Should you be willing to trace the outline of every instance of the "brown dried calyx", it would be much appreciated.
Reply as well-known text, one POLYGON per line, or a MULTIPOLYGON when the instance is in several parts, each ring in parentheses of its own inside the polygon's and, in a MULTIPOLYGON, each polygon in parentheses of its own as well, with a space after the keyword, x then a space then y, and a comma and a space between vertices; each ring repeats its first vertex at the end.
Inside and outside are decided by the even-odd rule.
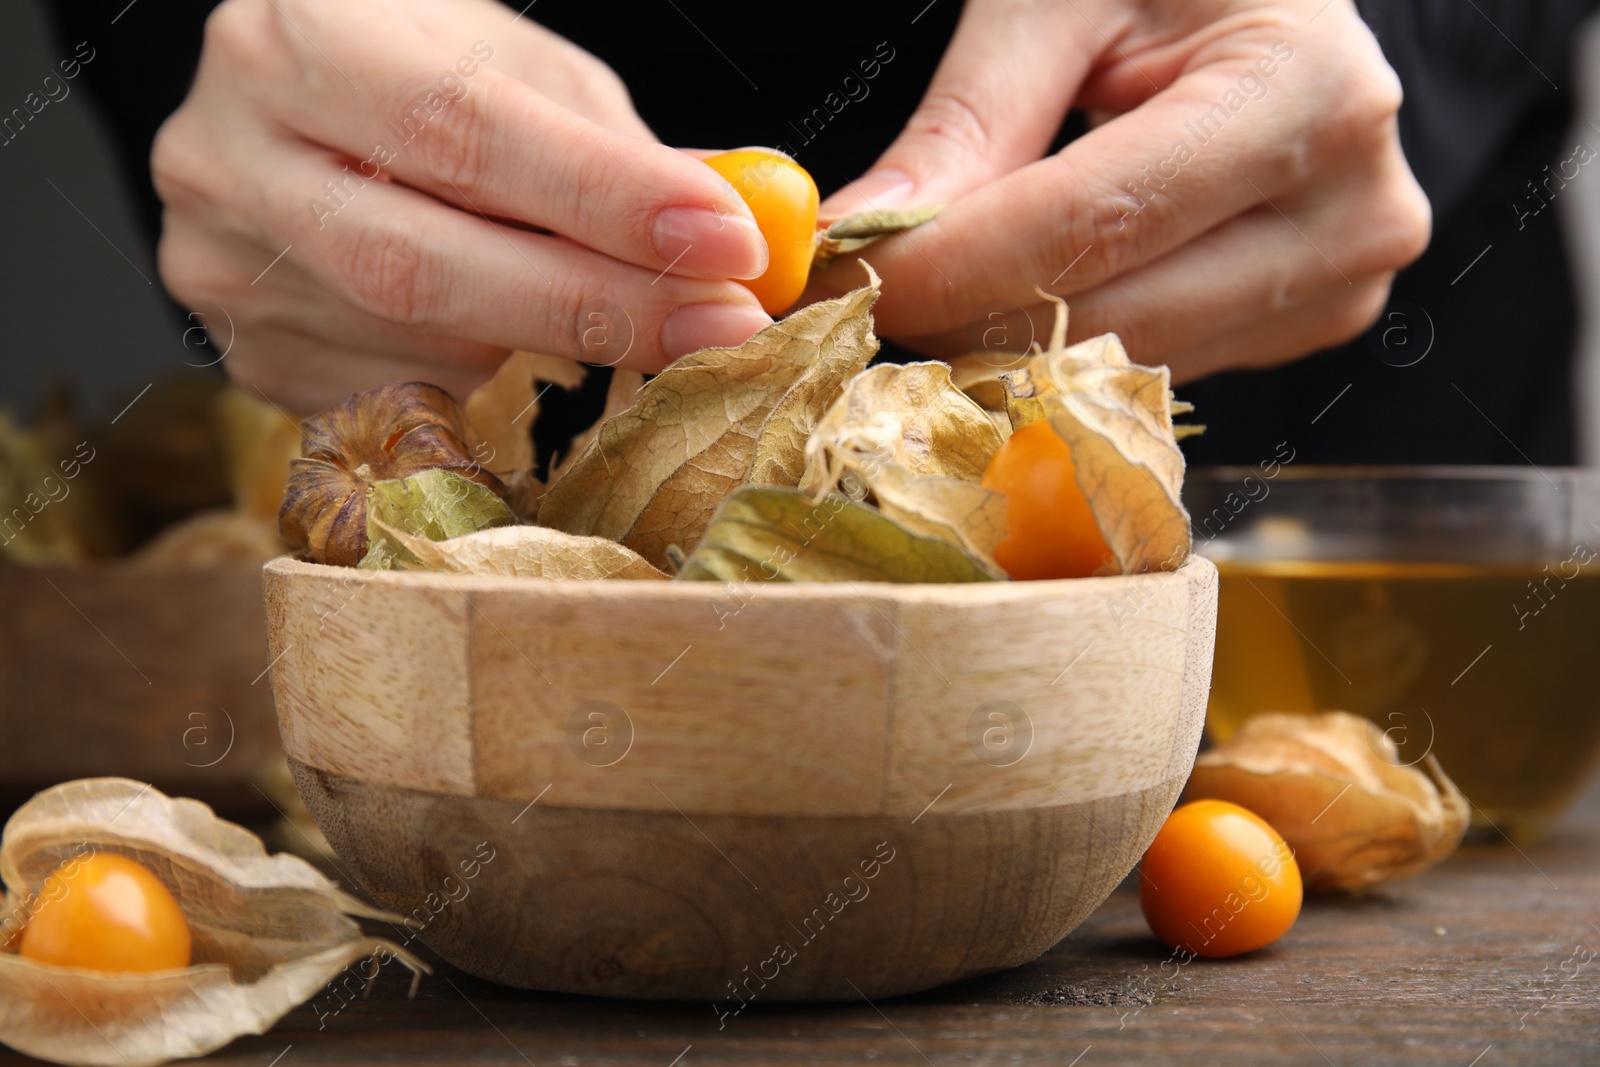
POLYGON ((292 551, 314 562, 354 567, 366 553, 368 491, 375 482, 403 479, 430 469, 449 470, 488 488, 504 500, 508 493, 501 480, 473 459, 474 433, 461 407, 447 392, 431 384, 411 383, 388 385, 349 397, 346 401, 302 422, 302 457, 293 461, 279 521, 281 536, 292 551))
POLYGON ((1456 848, 1468 823, 1469 804, 1429 753, 1419 766, 1400 765, 1396 743, 1372 722, 1346 712, 1332 711, 1314 715, 1272 713, 1252 715, 1235 736, 1198 758, 1185 794, 1188 799, 1213 798, 1239 803, 1270 823, 1293 849, 1308 889, 1356 891, 1383 881, 1415 874, 1441 861, 1456 848))
POLYGON ((1131 574, 1178 569, 1192 551, 1190 520, 1181 499, 1185 462, 1171 417, 1188 406, 1173 404, 1169 368, 1134 365, 1116 334, 1109 333, 1067 346, 1067 306, 1061 299, 1039 289, 1039 296, 1055 304, 1055 319, 1048 348, 1035 351, 1021 367, 1001 373, 999 365, 988 364, 1001 380, 999 391, 984 385, 971 357, 962 361, 961 376, 967 394, 1001 401, 1013 431, 1044 418, 1070 448, 1078 484, 1118 565, 1111 573, 1131 574))
POLYGON ((194 800, 168 797, 149 785, 117 777, 64 782, 35 796, 7 820, 0 842, 0 871, 5 907, 0 913, 0 941, 59 899, 46 886, 52 870, 102 852, 128 857, 144 865, 169 888, 184 912, 193 936, 193 963, 183 969, 154 972, 104 972, 47 963, 0 950, 0 1044, 42 1060, 75 1067, 149 1067, 207 1054, 246 1034, 263 1034, 297 1006, 359 973, 369 978, 386 962, 397 961, 418 977, 430 968, 397 944, 365 934, 356 919, 375 919, 399 934, 403 920, 351 898, 307 862, 284 852, 269 856, 261 839, 194 800))

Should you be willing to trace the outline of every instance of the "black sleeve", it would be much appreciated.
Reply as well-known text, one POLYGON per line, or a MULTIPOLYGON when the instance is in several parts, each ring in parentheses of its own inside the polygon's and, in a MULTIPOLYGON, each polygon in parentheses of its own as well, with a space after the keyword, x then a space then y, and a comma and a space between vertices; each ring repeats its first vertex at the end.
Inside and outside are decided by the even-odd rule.
POLYGON ((1574 463, 1576 410, 1572 386, 1576 309, 1570 270, 1554 201, 1576 194, 1561 177, 1599 157, 1600 137, 1572 131, 1574 34, 1596 0, 1357 0, 1406 93, 1398 123, 1407 160, 1433 203, 1433 242, 1419 261, 1398 275, 1388 308, 1365 337, 1272 370, 1226 372, 1180 388, 1209 430, 1183 444, 1191 464, 1251 464, 1269 458, 1283 442, 1296 449, 1299 463, 1374 464, 1567 464, 1574 463))
POLYGON ((1556 104, 1566 114, 1571 96, 1573 42, 1579 26, 1600 4, 1598 0, 1360 0, 1357 6, 1403 85, 1405 101, 1399 117, 1401 139, 1410 165, 1433 204, 1436 219, 1449 217, 1532 113, 1556 104))

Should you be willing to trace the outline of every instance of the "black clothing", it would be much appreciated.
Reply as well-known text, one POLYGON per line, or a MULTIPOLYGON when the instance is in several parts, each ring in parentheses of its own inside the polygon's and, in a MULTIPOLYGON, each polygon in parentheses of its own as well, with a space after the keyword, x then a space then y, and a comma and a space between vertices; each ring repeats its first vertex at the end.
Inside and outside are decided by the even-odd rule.
MULTIPOLYGON (((1572 376, 1576 311, 1570 273, 1555 211, 1538 207, 1561 196, 1559 177, 1542 183, 1575 153, 1568 131, 1572 117, 1572 47, 1576 29, 1596 5, 1588 0, 1473 0, 1364 0, 1358 5, 1405 88, 1399 128, 1407 159, 1434 206, 1434 235, 1427 253, 1397 278, 1387 314, 1363 339, 1280 368, 1222 374, 1179 390, 1209 431, 1184 443, 1190 462, 1255 464, 1272 458, 1276 442, 1288 441, 1305 463, 1572 464, 1575 458, 1572 376), (1429 343, 1433 346, 1422 361, 1405 367, 1429 343)), ((1600 135, 1587 131, 1578 139, 1600 153, 1600 135)))
MULTIPOLYGON (((1551 202, 1578 161, 1567 133, 1572 113, 1572 41, 1593 0, 1364 0, 1359 5, 1407 92, 1399 123, 1406 155, 1435 208, 1434 242, 1426 254, 1398 278, 1388 314, 1365 338, 1285 367, 1223 374, 1183 388, 1209 432, 1184 444, 1192 463, 1253 463, 1272 458, 1280 441, 1291 443, 1298 462, 1455 463, 1568 464, 1575 458, 1571 379, 1575 311, 1570 274, 1551 202)), ((827 193, 866 169, 912 114, 955 26, 961 6, 954 0, 810 5, 788 25, 752 16, 750 5, 707 0, 623 5, 586 0, 543 0, 528 15, 600 56, 623 75, 646 122, 668 144, 714 147, 765 144, 791 151, 827 193), (872 79, 862 78, 864 60, 878 64, 872 79)), ((125 9, 126 0, 59 2, 54 13, 65 46, 88 39, 100 52, 83 76, 110 121, 153 240, 160 215, 148 176, 148 149, 158 123, 182 100, 198 54, 201 23, 211 0, 172 0, 125 9)), ((593 418, 606 374, 595 374, 582 402, 547 411, 540 444, 550 445, 593 418)), ((1600 150, 1600 136, 1584 135, 1588 151, 1600 150)), ((1082 126, 1069 121, 1061 143, 1082 126)))

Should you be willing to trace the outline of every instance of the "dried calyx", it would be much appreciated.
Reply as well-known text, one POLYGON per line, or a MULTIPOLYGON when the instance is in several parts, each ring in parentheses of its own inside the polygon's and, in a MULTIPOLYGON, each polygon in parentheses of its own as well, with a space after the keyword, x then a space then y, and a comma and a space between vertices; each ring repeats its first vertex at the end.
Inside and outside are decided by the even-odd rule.
POLYGON ((949 541, 993 567, 993 550, 1005 534, 1005 498, 979 485, 986 467, 1003 442, 1003 435, 981 409, 953 384, 948 364, 927 362, 904 365, 886 364, 870 368, 846 383, 840 396, 809 435, 805 451, 807 467, 800 486, 817 498, 838 488, 854 498, 866 491, 880 511, 912 532, 949 541))
POLYGON ((395 570, 417 570, 558 580, 625 579, 665 580, 668 576, 625 546, 604 538, 573 535, 544 527, 525 525, 505 525, 485 528, 450 538, 433 538, 401 530, 374 516, 368 524, 374 547, 362 565, 395 570))
POLYGON ((1333 711, 1315 715, 1269 713, 1252 716, 1235 736, 1199 758, 1187 788, 1187 797, 1228 799, 1255 812, 1272 824, 1293 848, 1308 889, 1355 891, 1384 881, 1418 873, 1447 857, 1459 843, 1469 819, 1468 803, 1429 753, 1415 766, 1400 765, 1395 743, 1372 722, 1345 712, 1333 711))
POLYGON ((192 931, 195 961, 187 968, 147 973, 109 973, 52 965, 0 951, 0 1042, 32 1056, 78 1067, 143 1067, 211 1052, 243 1034, 264 1033, 286 1014, 343 974, 356 989, 382 963, 394 960, 418 973, 428 968, 396 943, 364 934, 353 916, 388 922, 397 936, 407 933, 400 917, 373 909, 348 896, 303 860, 287 854, 268 855, 259 839, 193 800, 169 798, 145 784, 110 778, 73 781, 38 794, 11 817, 0 842, 0 874, 6 891, 5 932, 52 904, 41 893, 47 876, 63 864, 100 852, 122 854, 146 866, 174 894, 192 931))
POLYGON ((846 381, 864 369, 878 348, 869 311, 878 294, 879 281, 867 266, 870 284, 845 296, 806 307, 763 330, 738 348, 711 348, 681 358, 640 389, 630 405, 602 424, 544 495, 538 523, 575 535, 604 537, 622 543, 662 570, 671 567, 669 547, 692 552, 723 499, 743 484, 795 487, 803 474, 807 437, 846 381))
POLYGON ((1066 302, 1042 291, 1040 295, 1057 305, 1049 347, 1006 361, 1000 353, 975 354, 958 360, 953 378, 977 404, 1000 407, 1013 430, 1044 419, 1071 448, 1077 481, 1123 574, 1176 569, 1188 558, 1191 546, 1188 514, 1180 501, 1185 462, 1176 440, 1186 428, 1173 426, 1172 415, 1193 409, 1172 399, 1169 368, 1134 365, 1118 337, 1111 332, 1068 346, 1066 302))
POLYGON ((860 251, 880 239, 908 231, 933 220, 944 210, 944 205, 931 205, 918 208, 899 210, 869 210, 837 220, 817 234, 813 255, 814 265, 820 267, 837 257, 860 251))
POLYGON ((984 582, 1005 577, 994 565, 963 549, 954 536, 928 536, 889 517, 887 513, 832 492, 817 500, 796 489, 746 485, 734 491, 718 509, 694 552, 682 563, 677 578, 735 583, 754 581, 842 581, 920 583, 984 582))
MULTIPOLYGON (((881 282, 864 261, 867 285, 801 309, 736 347, 707 349, 682 357, 646 384, 637 372, 615 372, 602 416, 551 468, 548 489, 535 476, 529 434, 544 381, 571 388, 581 379, 563 362, 519 352, 460 409, 441 391, 413 384, 364 394, 306 423, 305 459, 297 463, 283 517, 285 538, 312 560, 373 568, 565 578, 660 578, 786 581, 806 580, 959 581, 1005 580, 993 554, 1006 535, 1008 500, 982 484, 987 468, 1014 429, 1042 420, 1071 447, 1077 484, 1115 557, 1108 574, 1176 569, 1189 553, 1188 519, 1179 498, 1183 471, 1167 370, 1133 365, 1114 334, 1066 346, 1066 307, 1060 303, 1049 347, 999 363, 992 352, 955 361, 867 367, 878 348, 871 312, 881 282), (791 546, 785 522, 807 531, 791 546)), ((846 220, 829 233, 840 241, 859 241, 916 225, 928 212, 846 220)))
POLYGON ((477 462, 473 454, 474 433, 460 405, 444 390, 422 382, 384 386, 355 396, 303 422, 302 458, 293 461, 284 503, 279 516, 281 534, 291 550, 314 562, 354 566, 366 555, 368 493, 373 484, 438 469, 456 473, 505 498, 508 492, 499 478, 477 462))

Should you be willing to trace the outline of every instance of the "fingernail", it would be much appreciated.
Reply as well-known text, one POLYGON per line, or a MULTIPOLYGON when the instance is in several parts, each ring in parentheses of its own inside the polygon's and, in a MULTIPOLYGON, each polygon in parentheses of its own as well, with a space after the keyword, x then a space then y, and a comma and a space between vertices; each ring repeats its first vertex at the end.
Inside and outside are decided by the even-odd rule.
POLYGON ((755 223, 743 215, 689 207, 669 207, 656 216, 653 228, 653 243, 656 251, 675 273, 718 278, 749 279, 759 277, 768 267, 768 250, 765 240, 755 223))
POLYGON ((891 210, 902 206, 909 200, 915 186, 911 175, 897 168, 886 168, 870 172, 844 187, 823 205, 822 216, 831 220, 869 210, 891 210))
POLYGON ((742 344, 754 334, 772 323, 772 319, 758 308, 746 305, 718 303, 701 303, 679 307, 668 315, 662 326, 660 340, 662 351, 672 359, 710 347, 732 347, 742 344))

